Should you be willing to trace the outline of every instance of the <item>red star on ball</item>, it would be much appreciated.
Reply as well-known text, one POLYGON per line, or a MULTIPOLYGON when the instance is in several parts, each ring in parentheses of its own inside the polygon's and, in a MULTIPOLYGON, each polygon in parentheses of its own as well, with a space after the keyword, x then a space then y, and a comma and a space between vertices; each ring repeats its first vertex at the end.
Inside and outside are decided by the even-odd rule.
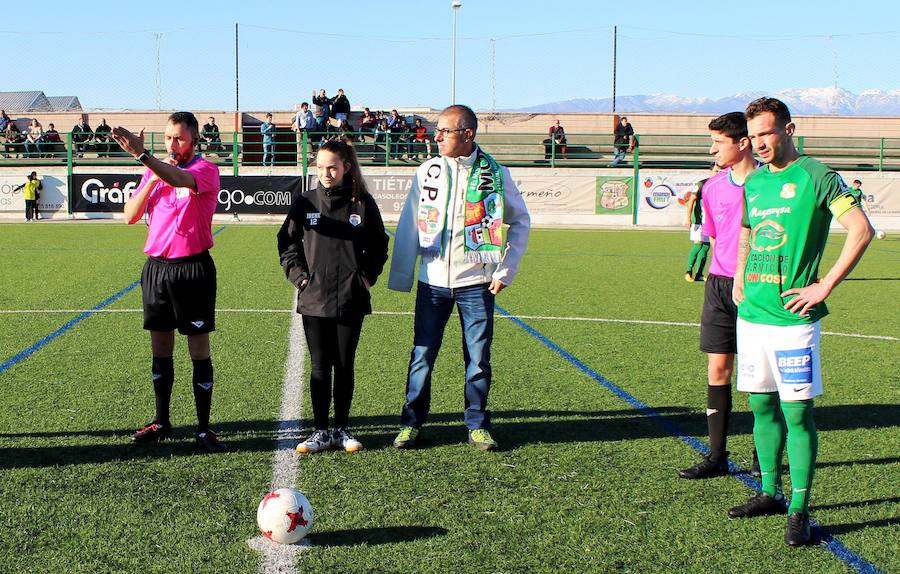
POLYGON ((300 507, 296 513, 290 512, 286 513, 292 522, 286 532, 291 532, 295 530, 298 525, 304 527, 308 525, 308 521, 303 517, 304 508, 300 507))

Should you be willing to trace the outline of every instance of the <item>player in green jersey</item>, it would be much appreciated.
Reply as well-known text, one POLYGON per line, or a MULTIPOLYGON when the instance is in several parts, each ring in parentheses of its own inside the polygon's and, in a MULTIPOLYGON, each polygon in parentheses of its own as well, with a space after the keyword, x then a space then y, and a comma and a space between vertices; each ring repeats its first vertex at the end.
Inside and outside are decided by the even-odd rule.
POLYGON ((809 502, 818 443, 813 414, 813 399, 822 393, 818 321, 828 313, 824 301, 856 265, 874 235, 857 197, 834 171, 813 159, 799 154, 792 140, 795 128, 786 104, 774 98, 761 98, 750 103, 745 112, 749 137, 764 166, 745 181, 743 229, 740 234, 733 297, 738 307, 737 339, 738 353, 738 390, 749 392, 749 403, 754 416, 754 435, 762 476, 762 492, 728 513, 733 518, 789 513, 784 541, 794 547, 810 542, 809 502), (833 265, 821 279, 818 270, 833 216, 848 231, 841 253, 833 265), (781 491, 781 462, 786 446, 788 452, 792 493, 788 509, 781 491))

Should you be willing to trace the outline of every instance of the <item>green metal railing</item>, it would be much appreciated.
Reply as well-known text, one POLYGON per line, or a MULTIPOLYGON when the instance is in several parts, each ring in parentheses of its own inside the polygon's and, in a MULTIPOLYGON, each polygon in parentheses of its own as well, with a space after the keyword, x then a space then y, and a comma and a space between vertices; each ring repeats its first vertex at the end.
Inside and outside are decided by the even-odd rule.
MULTIPOLYGON (((563 147, 545 133, 487 133, 478 134, 478 143, 504 165, 517 167, 580 167, 593 168, 610 167, 614 153, 612 134, 570 133, 563 147)), ((230 166, 234 175, 239 175, 242 169, 265 167, 295 167, 306 175, 314 159, 315 150, 323 138, 339 137, 333 133, 279 131, 276 135, 272 157, 264 157, 262 137, 258 129, 221 133, 222 141, 214 143, 201 142, 200 151, 211 161, 222 166, 230 166)), ((834 168, 875 171, 900 171, 900 138, 869 138, 810 136, 796 136, 795 141, 798 150, 820 160, 834 168)), ((24 145, 7 143, 0 136, 0 166, 32 166, 64 164, 70 173, 73 169, 92 166, 135 165, 134 160, 113 142, 75 142, 72 133, 62 133, 60 142, 45 146, 40 155, 26 155, 24 145)), ((635 134, 637 144, 629 160, 618 167, 651 168, 705 168, 711 165, 708 134, 635 134)), ((428 143, 414 141, 413 134, 363 134, 353 131, 354 144, 362 164, 372 166, 414 166, 437 153, 437 144, 428 133, 428 143)), ((159 157, 167 154, 162 133, 149 132, 144 135, 147 148, 159 157)))

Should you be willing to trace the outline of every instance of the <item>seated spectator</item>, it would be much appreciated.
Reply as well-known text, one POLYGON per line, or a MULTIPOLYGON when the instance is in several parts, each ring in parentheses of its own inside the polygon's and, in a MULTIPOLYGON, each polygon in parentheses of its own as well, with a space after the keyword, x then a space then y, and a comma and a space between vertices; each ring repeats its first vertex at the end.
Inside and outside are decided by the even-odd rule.
POLYGON ((353 141, 354 131, 352 127, 349 123, 347 119, 343 119, 340 123, 335 134, 335 139, 343 141, 346 143, 348 142, 352 143, 353 141))
POLYGON ((203 125, 200 136, 202 141, 205 145, 206 151, 208 153, 219 153, 222 151, 222 147, 219 129, 215 122, 215 118, 210 116, 207 123, 203 125))
POLYGON ((387 126, 392 129, 398 125, 400 120, 401 119, 397 110, 393 109, 390 114, 387 118, 387 126))
POLYGON ((373 115, 368 107, 365 107, 360 119, 359 135, 360 141, 364 141, 365 135, 366 133, 373 134, 377 125, 377 121, 375 115, 373 115))
POLYGON ((26 130, 25 147, 25 157, 40 157, 43 149, 43 129, 39 121, 34 117, 26 130))
POLYGON ((567 149, 567 142, 564 128, 560 125, 560 121, 556 120, 554 125, 551 126, 549 130, 549 135, 551 140, 550 145, 550 150, 545 153, 548 159, 552 156, 554 147, 556 151, 556 157, 561 157, 562 159, 566 159, 567 149))
MULTIPOLYGON (((378 161, 381 153, 387 154, 387 140, 390 130, 386 119, 382 119, 377 126, 374 133, 374 138, 373 155, 372 157, 373 161, 378 161), (380 142, 385 146, 382 151, 379 150, 378 145, 380 142)), ((386 159, 382 155, 381 160, 386 159)))
POLYGON ((424 150, 426 159, 430 158, 432 154, 431 149, 431 140, 428 134, 427 129, 423 124, 421 118, 416 118, 414 122, 414 126, 413 130, 414 134, 413 142, 414 150, 414 158, 411 159, 419 160, 420 150, 424 150))
POLYGON ((25 140, 25 136, 18 127, 15 121, 10 121, 7 126, 5 133, 6 138, 5 149, 5 157, 10 158, 14 152, 18 159, 22 153, 25 140))
POLYGON ((93 131, 87 121, 87 115, 82 115, 80 122, 72 128, 72 139, 77 157, 81 158, 83 156, 88 144, 93 139, 93 131))
POLYGON ((51 157, 65 156, 65 146, 60 136, 53 123, 48 123, 48 130, 44 131, 43 140, 43 150, 45 157, 51 157))
POLYGON ((393 143, 393 156, 397 159, 401 159, 404 153, 409 154, 410 150, 411 133, 409 125, 405 117, 399 117, 394 126, 390 128, 391 136, 391 140, 393 143))
POLYGON ((112 150, 112 140, 111 135, 112 129, 106 122, 105 118, 102 118, 100 123, 94 132, 94 136, 96 143, 98 157, 109 157, 112 150))

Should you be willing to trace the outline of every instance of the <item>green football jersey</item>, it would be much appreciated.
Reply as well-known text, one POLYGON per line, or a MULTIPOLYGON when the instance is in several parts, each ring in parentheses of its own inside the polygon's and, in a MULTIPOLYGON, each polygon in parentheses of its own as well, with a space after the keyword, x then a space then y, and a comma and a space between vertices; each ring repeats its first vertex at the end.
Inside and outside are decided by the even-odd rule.
POLYGON ((744 275, 744 300, 739 306, 739 316, 749 322, 773 325, 792 325, 816 322, 829 313, 824 302, 810 308, 806 317, 785 310, 784 306, 793 296, 782 298, 781 293, 789 289, 806 287, 818 280, 818 270, 832 218, 837 218, 859 204, 858 196, 853 194, 836 172, 808 156, 802 156, 784 170, 772 173, 767 165, 755 171, 745 182, 743 226, 751 229, 750 249, 744 275))

